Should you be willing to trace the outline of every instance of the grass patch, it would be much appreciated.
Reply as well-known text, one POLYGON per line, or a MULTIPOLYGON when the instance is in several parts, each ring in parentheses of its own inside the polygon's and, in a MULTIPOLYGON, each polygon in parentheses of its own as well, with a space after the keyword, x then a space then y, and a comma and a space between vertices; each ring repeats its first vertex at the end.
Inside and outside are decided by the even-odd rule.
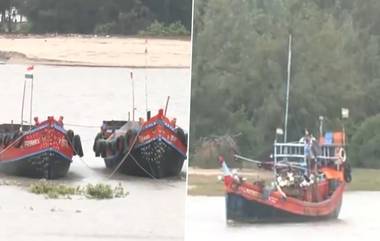
POLYGON ((120 183, 116 186, 113 189, 111 185, 105 184, 101 184, 101 183, 93 185, 94 184, 89 184, 84 187, 79 186, 75 187, 70 186, 62 184, 58 184, 50 182, 44 180, 30 185, 29 190, 32 193, 44 195, 48 198, 54 199, 61 198, 71 198, 71 195, 81 195, 86 197, 90 199, 104 199, 119 198, 124 197, 128 195, 128 193, 120 183))
POLYGON ((353 191, 380 191, 380 169, 371 169, 357 168, 353 168, 352 173, 352 178, 353 178, 352 182, 348 184, 348 190, 353 191))
POLYGON ((31 184, 29 189, 32 193, 39 194, 44 194, 49 198, 51 198, 70 197, 70 195, 75 195, 78 191, 78 187, 76 188, 68 186, 61 184, 54 184, 50 182, 44 181, 39 181, 39 182, 32 184, 31 184))
POLYGON ((222 182, 217 179, 217 175, 205 175, 189 174, 188 179, 189 177, 188 184, 188 194, 191 195, 212 196, 217 196, 224 195, 224 186, 222 182))
MULTIPOLYGON (((188 181, 188 194, 196 196, 198 195, 207 196, 220 196, 224 195, 224 186, 222 182, 217 179, 218 175, 210 175, 190 174, 189 172, 188 181)), ((380 169, 370 169, 354 168, 352 172, 352 182, 347 185, 349 191, 380 191, 380 169)))

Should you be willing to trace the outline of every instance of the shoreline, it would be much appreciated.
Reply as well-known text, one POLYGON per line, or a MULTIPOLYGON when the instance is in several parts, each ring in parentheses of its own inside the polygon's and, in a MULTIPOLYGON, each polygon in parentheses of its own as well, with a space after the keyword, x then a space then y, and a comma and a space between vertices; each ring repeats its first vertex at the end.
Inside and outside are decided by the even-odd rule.
POLYGON ((86 35, 57 35, 53 34, 37 35, 3 35, 0 35, 0 64, 26 64, 80 67, 104 67, 127 68, 168 68, 185 69, 190 68, 191 60, 191 43, 189 38, 164 38, 132 36, 108 36, 86 35), (144 53, 147 48, 148 54, 144 53))

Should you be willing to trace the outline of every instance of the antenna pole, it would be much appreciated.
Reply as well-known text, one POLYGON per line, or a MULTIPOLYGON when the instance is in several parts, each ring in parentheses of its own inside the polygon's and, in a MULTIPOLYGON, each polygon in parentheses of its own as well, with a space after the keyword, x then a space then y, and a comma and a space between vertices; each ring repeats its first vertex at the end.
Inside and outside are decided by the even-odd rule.
POLYGON ((288 118, 289 100, 290 79, 291 65, 292 50, 291 52, 292 44, 292 36, 290 33, 289 37, 288 56, 287 76, 287 80, 286 95, 286 104, 285 111, 284 130, 284 141, 286 144, 287 140, 287 134, 288 118))
POLYGON ((22 102, 21 117, 21 131, 23 126, 23 121, 24 107, 25 99, 26 83, 26 78, 24 81, 23 93, 22 102))

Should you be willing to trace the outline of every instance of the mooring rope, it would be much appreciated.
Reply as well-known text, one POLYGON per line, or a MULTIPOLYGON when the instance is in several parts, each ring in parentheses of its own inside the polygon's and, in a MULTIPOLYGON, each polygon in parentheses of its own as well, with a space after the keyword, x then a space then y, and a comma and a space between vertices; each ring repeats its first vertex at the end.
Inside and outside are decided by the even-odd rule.
POLYGON ((131 157, 134 161, 137 166, 143 170, 141 171, 143 171, 149 176, 153 179, 158 179, 155 177, 144 168, 142 167, 134 157, 131 153, 130 155, 131 157))
POLYGON ((86 128, 100 128, 100 126, 96 125, 98 126, 92 125, 85 125, 70 123, 65 123, 65 126, 79 127, 86 128))
POLYGON ((23 133, 22 135, 17 138, 16 140, 11 143, 6 147, 2 150, 0 151, 0 155, 1 155, 10 148, 14 146, 19 140, 21 140, 24 135, 23 133))
POLYGON ((140 129, 136 135, 133 142, 125 156, 124 156, 120 162, 109 176, 108 178, 112 178, 113 175, 118 171, 121 166, 127 159, 127 158, 130 154, 132 150, 138 139, 139 134, 140 134, 142 129, 140 129))

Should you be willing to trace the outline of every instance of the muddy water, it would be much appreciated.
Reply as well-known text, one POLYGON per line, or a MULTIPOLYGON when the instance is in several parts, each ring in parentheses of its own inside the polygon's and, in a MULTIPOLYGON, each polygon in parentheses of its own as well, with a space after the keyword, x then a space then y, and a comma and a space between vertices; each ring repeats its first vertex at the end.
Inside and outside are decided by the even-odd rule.
MULTIPOLYGON (((186 130, 189 123, 189 91, 190 71, 186 69, 147 69, 104 68, 35 66, 34 78, 33 116, 39 116, 41 120, 49 115, 64 116, 65 129, 71 129, 81 136, 85 156, 82 158, 74 157, 68 176, 55 182, 77 185, 100 182, 115 185, 120 182, 130 193, 126 198, 101 201, 87 200, 76 196, 71 200, 48 200, 25 191, 28 185, 36 180, 0 174, 0 182, 5 180, 18 184, 14 186, 0 186, 0 240, 120 240, 183 240, 184 227, 184 208, 186 181, 182 178, 173 178, 161 180, 153 180, 116 174, 112 179, 107 179, 111 171, 105 169, 102 158, 95 158, 92 149, 93 140, 103 119, 126 120, 132 108, 132 86, 130 78, 130 70, 134 75, 136 116, 145 116, 146 105, 145 90, 145 82, 147 83, 148 105, 153 114, 165 105, 167 96, 170 96, 168 116, 177 118, 177 123, 186 130)), ((9 123, 12 119, 19 124, 25 65, 0 65, 0 103, 3 103, 0 112, 0 123, 9 123)), ((25 108, 25 119, 29 121, 29 109, 25 108)))
POLYGON ((380 230, 380 209, 378 205, 380 198, 380 192, 346 192, 344 195, 343 205, 340 214, 339 219, 335 220, 309 223, 292 223, 270 224, 226 224, 225 217, 225 204, 224 197, 187 197, 186 218, 186 241, 211 240, 225 241, 230 240, 263 240, 288 241, 340 240, 344 241, 365 240, 379 240, 378 237, 380 230))

